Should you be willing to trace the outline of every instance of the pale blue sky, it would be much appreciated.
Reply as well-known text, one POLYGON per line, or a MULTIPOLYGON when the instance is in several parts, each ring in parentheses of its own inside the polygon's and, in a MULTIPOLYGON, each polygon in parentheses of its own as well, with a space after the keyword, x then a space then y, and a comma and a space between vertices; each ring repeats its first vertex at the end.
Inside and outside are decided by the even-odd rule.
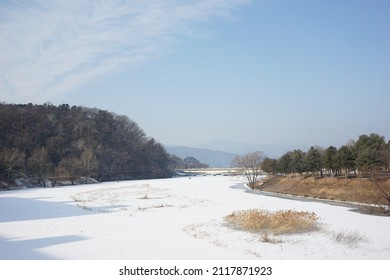
POLYGON ((63 103, 104 109, 128 116, 139 124, 148 135, 165 144, 196 145, 218 139, 240 142, 283 145, 289 143, 298 147, 340 145, 360 135, 376 132, 390 139, 390 1, 384 0, 194 0, 113 1, 1 1, 0 9, 0 100, 12 103, 43 103, 49 101, 57 105, 63 103))

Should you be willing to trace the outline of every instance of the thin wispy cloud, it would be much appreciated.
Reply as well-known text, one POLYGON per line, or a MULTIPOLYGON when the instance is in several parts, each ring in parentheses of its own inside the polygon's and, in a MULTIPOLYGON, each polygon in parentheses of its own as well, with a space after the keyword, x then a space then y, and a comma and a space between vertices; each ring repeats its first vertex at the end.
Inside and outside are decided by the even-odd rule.
POLYGON ((200 0, 196 1, 176 0, 140 0, 72 1, 13 1, 0 4, 0 100, 10 102, 44 102, 90 82, 99 77, 107 75, 163 54, 169 49, 180 36, 195 36, 197 30, 196 24, 210 19, 230 16, 235 9, 248 1, 244 0, 200 0))

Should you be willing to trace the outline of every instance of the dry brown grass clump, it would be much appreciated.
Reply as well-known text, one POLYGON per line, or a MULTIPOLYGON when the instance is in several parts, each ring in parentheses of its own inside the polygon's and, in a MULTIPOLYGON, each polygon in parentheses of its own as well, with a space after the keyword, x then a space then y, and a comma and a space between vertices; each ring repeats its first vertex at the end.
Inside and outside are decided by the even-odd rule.
POLYGON ((249 209, 251 210, 236 211, 224 218, 228 223, 236 228, 250 232, 271 233, 275 235, 299 233, 317 230, 319 228, 318 223, 319 217, 313 212, 289 210, 281 210, 273 212, 261 209, 249 209))

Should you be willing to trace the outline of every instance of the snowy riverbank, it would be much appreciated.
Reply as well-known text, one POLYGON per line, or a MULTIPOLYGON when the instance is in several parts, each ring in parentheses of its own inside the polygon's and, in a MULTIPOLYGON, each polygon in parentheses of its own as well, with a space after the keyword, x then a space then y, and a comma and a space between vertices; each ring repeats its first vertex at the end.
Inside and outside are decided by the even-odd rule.
POLYGON ((336 206, 320 203, 281 199, 276 197, 256 195, 243 187, 244 177, 207 176, 203 177, 114 182, 57 188, 17 190, 0 193, 0 259, 259 259, 390 259, 390 218, 365 215, 353 212, 346 207, 336 206), (300 211, 314 211, 321 219, 322 228, 319 232, 275 237, 276 243, 262 243, 261 235, 233 230, 225 225, 223 218, 234 211, 250 208, 262 208, 270 210, 293 209, 300 211))

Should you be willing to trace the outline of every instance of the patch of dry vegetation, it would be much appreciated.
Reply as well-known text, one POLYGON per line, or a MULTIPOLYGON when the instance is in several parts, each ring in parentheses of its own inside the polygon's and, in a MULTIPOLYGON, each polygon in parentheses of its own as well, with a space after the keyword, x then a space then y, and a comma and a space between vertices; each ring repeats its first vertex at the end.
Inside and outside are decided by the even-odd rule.
POLYGON ((275 235, 286 234, 300 233, 312 231, 319 229, 318 220, 319 222, 319 217, 313 212, 289 210, 281 210, 273 212, 261 209, 249 209, 251 210, 236 211, 225 217, 225 221, 231 226, 238 229, 251 232, 255 232, 267 234, 270 233, 275 235))
POLYGON ((362 242, 366 241, 366 238, 357 232, 341 232, 337 233, 333 233, 333 240, 337 242, 345 245, 351 248, 355 248, 356 247, 362 242))

